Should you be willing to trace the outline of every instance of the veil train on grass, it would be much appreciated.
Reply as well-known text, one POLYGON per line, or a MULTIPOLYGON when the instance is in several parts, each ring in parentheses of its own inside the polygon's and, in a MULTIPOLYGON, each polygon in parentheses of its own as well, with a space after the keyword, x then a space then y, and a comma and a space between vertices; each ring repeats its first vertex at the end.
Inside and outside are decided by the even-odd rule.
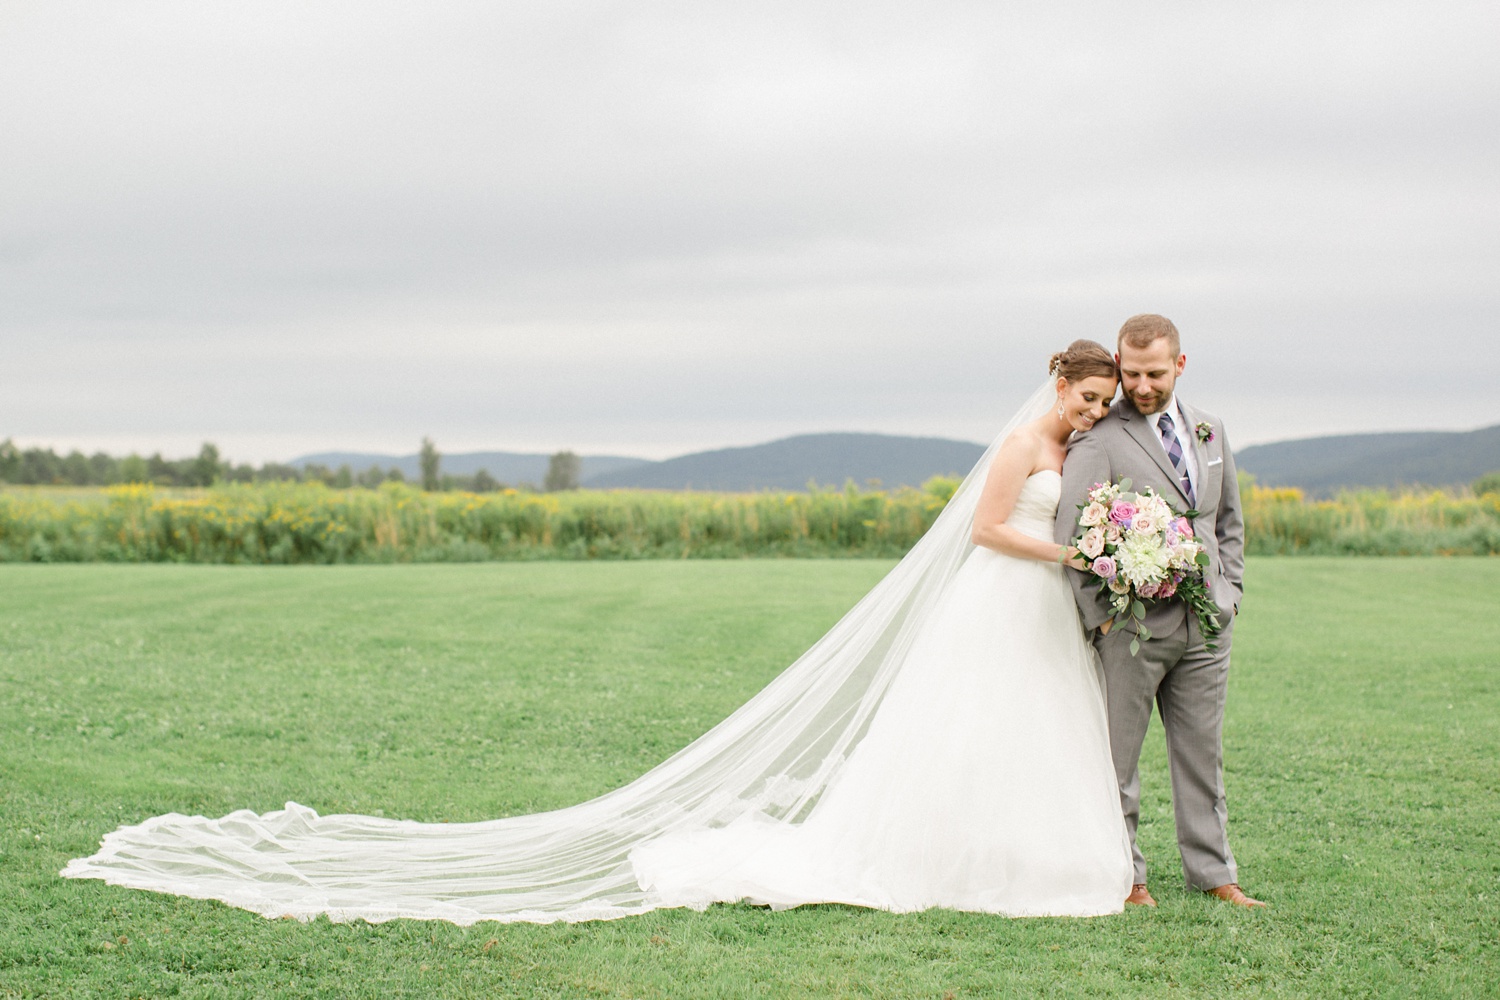
POLYGON ((244 809, 219 819, 170 813, 109 833, 94 856, 70 861, 62 876, 223 902, 271 917, 381 921, 397 918, 437 919, 465 925, 484 920, 540 922, 610 919, 647 912, 662 904, 638 883, 630 858, 635 848, 664 834, 722 826, 753 811, 787 824, 802 821, 862 737, 919 631, 971 549, 971 522, 991 459, 1012 429, 1047 412, 1055 398, 1055 381, 1049 377, 1001 430, 928 531, 903 559, 819 641, 728 718, 639 779, 595 799, 561 810, 472 823, 426 823, 357 815, 322 815, 295 803, 262 815, 244 809))

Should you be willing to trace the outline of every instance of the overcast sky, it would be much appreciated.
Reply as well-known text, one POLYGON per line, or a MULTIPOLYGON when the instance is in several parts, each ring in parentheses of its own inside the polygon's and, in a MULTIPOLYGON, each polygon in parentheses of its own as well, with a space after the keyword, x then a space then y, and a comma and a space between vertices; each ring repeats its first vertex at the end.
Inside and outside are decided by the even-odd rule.
POLYGON ((767 2, 85 2, 3 0, 0 7, 0 434, 25 444, 187 454, 211 439, 232 459, 257 462, 330 449, 411 452, 425 433, 446 450, 577 450, 657 457, 805 432, 853 429, 986 440, 1044 373, 1047 355, 1079 336, 1109 342, 1127 315, 1156 310, 1177 321, 1189 360, 1181 395, 1225 417, 1234 444, 1366 430, 1471 428, 1500 422, 1500 59, 1497 3, 1349 3, 767 2))

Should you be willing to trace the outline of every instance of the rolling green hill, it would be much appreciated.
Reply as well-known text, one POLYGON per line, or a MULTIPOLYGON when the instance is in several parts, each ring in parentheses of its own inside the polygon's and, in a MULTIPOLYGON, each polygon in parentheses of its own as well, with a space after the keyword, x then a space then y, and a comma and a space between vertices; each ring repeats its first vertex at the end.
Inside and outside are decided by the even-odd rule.
POLYGON ((1263 486, 1296 486, 1315 496, 1328 496, 1344 488, 1397 488, 1405 486, 1466 486, 1483 474, 1500 469, 1500 424, 1469 432, 1413 432, 1332 436, 1251 446, 1235 451, 1239 469, 1253 473, 1263 486))
POLYGON ((862 485, 874 480, 886 487, 916 486, 936 475, 963 475, 984 453, 984 446, 966 441, 859 433, 826 433, 791 437, 759 445, 706 451, 586 477, 583 484, 590 488, 688 489, 714 491, 803 490, 810 481, 837 488, 850 479, 862 485))

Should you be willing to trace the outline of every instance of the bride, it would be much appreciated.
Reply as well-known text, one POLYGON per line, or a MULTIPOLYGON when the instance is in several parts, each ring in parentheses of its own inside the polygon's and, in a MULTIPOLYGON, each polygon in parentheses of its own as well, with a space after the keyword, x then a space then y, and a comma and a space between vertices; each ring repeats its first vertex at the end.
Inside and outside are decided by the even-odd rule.
POLYGON ((1101 679, 1061 564, 1083 567, 1077 552, 1051 542, 1066 442, 1104 416, 1118 384, 1113 357, 1096 342, 1078 341, 1053 357, 1048 380, 1014 417, 912 551, 823 638, 732 716, 635 782, 580 805, 544 813, 467 824, 423 823, 350 815, 323 816, 295 803, 262 815, 245 809, 216 820, 170 813, 108 834, 94 857, 72 860, 62 875, 230 903, 272 917, 384 920, 406 916, 459 923, 609 919, 660 908, 745 900, 778 908, 830 901, 904 912, 941 907, 1012 915, 1094 915, 1119 912, 1131 887, 1132 865, 1110 754, 1101 679))

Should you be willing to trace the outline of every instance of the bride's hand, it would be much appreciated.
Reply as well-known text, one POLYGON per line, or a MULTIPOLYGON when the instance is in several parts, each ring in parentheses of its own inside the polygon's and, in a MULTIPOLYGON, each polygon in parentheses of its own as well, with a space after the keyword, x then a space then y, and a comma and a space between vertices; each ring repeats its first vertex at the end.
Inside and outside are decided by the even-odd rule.
POLYGON ((1069 546, 1064 548, 1061 561, 1063 565, 1082 571, 1089 571, 1089 565, 1083 558, 1081 552, 1075 547, 1069 546))

